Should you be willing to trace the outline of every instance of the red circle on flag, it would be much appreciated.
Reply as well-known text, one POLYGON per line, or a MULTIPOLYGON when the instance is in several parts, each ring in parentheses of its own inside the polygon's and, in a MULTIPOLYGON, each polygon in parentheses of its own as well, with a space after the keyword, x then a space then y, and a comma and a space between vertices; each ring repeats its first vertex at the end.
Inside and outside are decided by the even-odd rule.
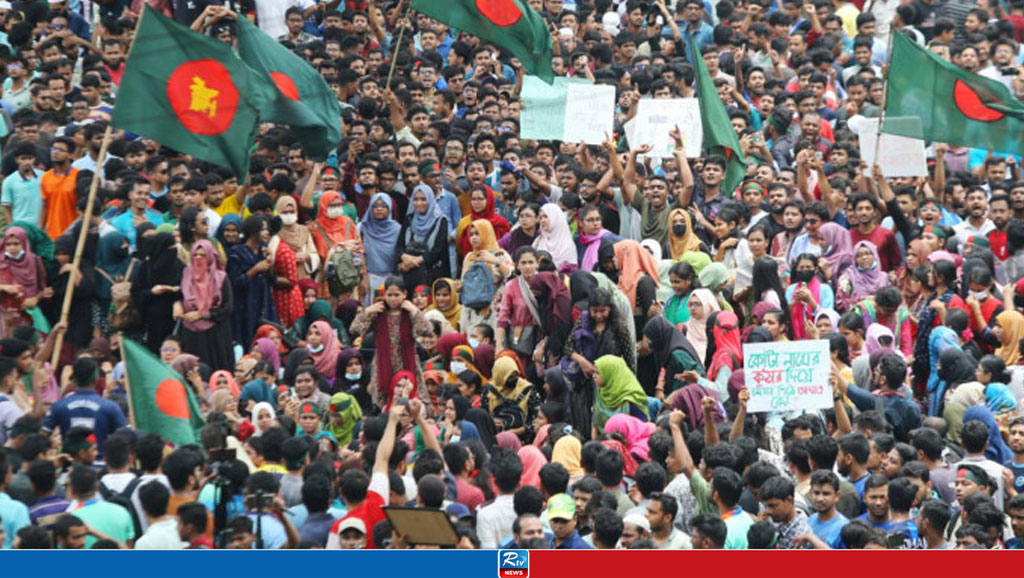
POLYGON ((179 380, 168 378, 160 382, 157 388, 155 396, 155 402, 158 409, 163 413, 168 416, 181 419, 189 419, 190 415, 185 387, 179 380))
POLYGON ((192 133, 200 135, 217 135, 226 131, 231 125, 238 108, 239 95, 228 71, 220 62, 212 59, 201 59, 181 63, 168 78, 166 86, 166 93, 173 110, 184 127, 192 133))
POLYGON ((1006 115, 989 107, 983 103, 978 93, 971 87, 961 80, 956 80, 954 87, 954 99, 957 107, 964 115, 973 120, 985 122, 991 122, 1000 120, 1006 115))
POLYGON ((275 71, 269 73, 279 91, 286 97, 291 100, 296 101, 300 100, 298 88, 292 79, 284 73, 275 71))
POLYGON ((519 21, 523 14, 519 7, 511 0, 475 0, 476 7, 481 13, 486 18, 496 25, 502 27, 507 27, 512 25, 519 21))

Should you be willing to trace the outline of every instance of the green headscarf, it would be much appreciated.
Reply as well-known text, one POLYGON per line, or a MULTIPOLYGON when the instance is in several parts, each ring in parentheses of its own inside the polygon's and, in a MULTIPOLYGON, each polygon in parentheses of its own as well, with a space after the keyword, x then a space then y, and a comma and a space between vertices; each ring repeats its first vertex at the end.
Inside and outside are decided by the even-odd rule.
POLYGON ((642 411, 645 417, 649 417, 648 399, 646 394, 640 385, 635 375, 621 357, 612 355, 605 355, 596 360, 595 365, 603 383, 597 390, 595 399, 593 424, 599 431, 603 431, 604 424, 613 415, 620 413, 630 413, 627 404, 632 404, 642 411))
POLYGON ((285 343, 293 348, 298 341, 305 340, 307 332, 314 322, 322 320, 328 323, 335 332, 338 339, 344 347, 349 347, 350 339, 343 323, 334 316, 329 302, 323 299, 316 299, 309 307, 303 317, 297 319, 284 335, 285 343))
POLYGON ((326 430, 334 436, 339 446, 344 447, 351 443, 353 430, 363 414, 359 404, 354 397, 346 393, 340 392, 333 395, 330 400, 328 422, 326 430), (342 423, 338 425, 335 421, 335 416, 340 416, 342 423))
POLYGON ((732 307, 724 297, 720 288, 729 281, 729 271, 725 265, 719 262, 708 264, 698 275, 702 287, 709 288, 718 300, 723 311, 732 311, 732 307))
POLYGON ((173 234, 176 229, 175 225, 171 223, 165 223, 162 223, 156 227, 156 233, 169 233, 173 234))
POLYGON ((689 263, 696 273, 699 275, 704 268, 711 264, 712 260, 708 254, 701 251, 690 251, 682 254, 679 260, 680 261, 689 263))
POLYGON ((43 261, 47 269, 54 267, 56 263, 54 255, 55 246, 52 239, 41 229, 34 224, 24 221, 17 221, 9 225, 22 228, 26 234, 31 252, 40 257, 43 261))

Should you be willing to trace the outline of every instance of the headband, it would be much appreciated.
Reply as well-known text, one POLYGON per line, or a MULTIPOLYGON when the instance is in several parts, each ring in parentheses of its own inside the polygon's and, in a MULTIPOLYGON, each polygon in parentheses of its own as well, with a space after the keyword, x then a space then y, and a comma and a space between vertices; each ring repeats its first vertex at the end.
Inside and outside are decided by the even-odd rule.
POLYGON ((749 190, 756 190, 763 196, 766 194, 766 190, 759 182, 749 181, 743 185, 741 190, 741 194, 749 190))
POLYGON ((925 233, 931 233, 944 240, 948 238, 948 234, 946 232, 943 228, 930 225, 926 225, 922 232, 925 233))
POLYGON ((958 471, 957 476, 958 479, 967 479, 980 486, 984 486, 986 487, 990 486, 990 481, 986 480, 982 480, 979 476, 970 470, 966 468, 961 467, 958 471))
POLYGON ((308 414, 314 414, 318 416, 318 417, 322 415, 322 411, 316 403, 305 402, 300 405, 299 411, 299 415, 308 414))

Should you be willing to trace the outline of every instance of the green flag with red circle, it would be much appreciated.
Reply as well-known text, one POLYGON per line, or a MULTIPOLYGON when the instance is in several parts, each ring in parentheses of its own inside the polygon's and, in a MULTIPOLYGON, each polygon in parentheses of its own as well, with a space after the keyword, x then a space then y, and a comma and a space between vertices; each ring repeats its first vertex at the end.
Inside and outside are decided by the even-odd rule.
POLYGON ((147 5, 135 36, 135 41, 120 85, 111 122, 115 127, 150 138, 175 150, 229 169, 243 182, 248 175, 249 153, 257 132, 261 109, 276 98, 276 91, 268 79, 252 70, 237 57, 229 45, 198 33, 169 19, 147 5))
POLYGON ((522 0, 412 0, 411 8, 448 25, 459 31, 468 33, 506 49, 522 62, 527 70, 550 84, 554 77, 551 63, 553 51, 551 34, 543 18, 522 0))
POLYGON ((177 446, 199 443, 198 433, 204 424, 200 406, 191 388, 186 385, 185 379, 164 363, 145 347, 129 339, 122 338, 122 358, 124 362, 134 427, 140 431, 159 434, 167 441, 177 446))
POLYGON ((237 22, 238 53, 242 60, 255 71, 267 75, 277 89, 277 97, 261 111, 261 120, 290 125, 292 133, 301 144, 306 155, 317 161, 322 161, 341 141, 340 119, 342 112, 338 99, 322 76, 305 61, 287 49, 254 25, 243 19, 237 22))

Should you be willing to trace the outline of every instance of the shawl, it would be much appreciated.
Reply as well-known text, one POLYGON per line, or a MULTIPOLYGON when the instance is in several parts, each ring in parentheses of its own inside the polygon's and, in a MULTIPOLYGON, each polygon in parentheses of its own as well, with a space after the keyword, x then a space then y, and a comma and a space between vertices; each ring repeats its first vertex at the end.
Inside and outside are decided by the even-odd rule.
POLYGON ((473 439, 466 437, 466 433, 465 422, 468 422, 474 426, 478 433, 478 437, 487 449, 495 447, 497 443, 496 438, 496 430, 492 416, 486 411, 480 408, 472 408, 467 411, 463 420, 462 439, 473 439))
POLYGON ((536 274, 529 284, 529 290, 538 294, 538 304, 544 303, 544 310, 540 312, 542 316, 542 324, 547 330, 549 334, 556 328, 557 324, 572 324, 572 306, 570 294, 564 283, 557 273, 544 271, 536 274))
POLYGON ((672 260, 679 260, 684 253, 699 251, 701 242, 694 231, 691 218, 688 212, 680 208, 672 210, 669 216, 669 223, 672 223, 677 214, 682 215, 685 222, 686 230, 684 236, 676 236, 670 226, 668 234, 672 260))
POLYGON ((512 432, 505 431, 497 434, 496 439, 498 447, 510 450, 517 454, 522 447, 522 441, 512 432))
MULTIPOLYGON (((701 400, 706 396, 718 398, 717 393, 713 390, 695 383, 687 386, 674 393, 672 399, 672 408, 682 410, 686 415, 686 419, 691 431, 701 431, 705 423, 701 400)), ((725 422, 725 415, 718 403, 712 414, 714 424, 725 422)))
POLYGON ((671 360, 673 350, 683 350, 696 362, 701 363, 699 354, 679 329, 675 327, 662 316, 651 317, 643 328, 643 336, 649 340, 652 349, 657 358, 659 368, 666 368, 671 360))
POLYGON ((499 394, 488 396, 488 410, 492 416, 505 400, 516 401, 520 396, 524 398, 517 403, 525 418, 529 420, 529 395, 521 396, 527 389, 532 387, 531 383, 524 378, 518 365, 508 357, 499 357, 495 361, 492 371, 492 379, 493 389, 499 394), (515 384, 509 387, 508 382, 513 374, 519 374, 515 384))
POLYGON ((17 260, 9 257, 4 249, 0 246, 0 271, 4 271, 10 276, 13 283, 22 287, 22 297, 29 298, 34 297, 42 291, 46 284, 45 272, 40 258, 33 253, 28 241, 28 235, 22 227, 12 226, 4 232, 2 245, 6 246, 7 239, 14 238, 20 242, 23 248, 24 254, 17 260))
POLYGON ((410 200, 408 214, 413 216, 409 222, 409 229, 415 239, 422 241, 426 240, 444 215, 437 203, 436 198, 432 190, 426 185, 422 183, 414 188, 410 200), (423 195, 427 202, 427 209, 422 213, 416 212, 414 205, 416 195, 423 195))
POLYGON ((239 233, 241 230, 242 219, 237 213, 228 213, 223 216, 216 233, 216 238, 227 253, 233 246, 239 242, 237 239, 235 243, 231 243, 226 240, 224 234, 228 225, 233 225, 239 233))
POLYGON ((483 377, 485 382, 491 379, 495 357, 495 348, 492 344, 482 343, 473 349, 476 368, 483 377))
POLYGON ((390 196, 383 192, 374 194, 366 211, 362 217, 358 229, 363 238, 367 271, 379 275, 387 275, 393 272, 395 267, 397 239, 401 229, 401 225, 391 217, 393 202, 390 196), (378 201, 383 201, 388 208, 386 217, 382 219, 377 219, 372 216, 373 208, 378 201))
POLYGON ((617 285, 628 298, 631 305, 630 313, 636 308, 638 283, 641 274, 647 274, 657 287, 659 283, 659 275, 656 263, 650 253, 643 249, 638 242, 631 240, 624 240, 614 244, 615 258, 618 266, 619 276, 617 285))
MULTIPOLYGON (((220 305, 223 284, 226 279, 226 273, 221 269, 218 254, 210 241, 204 239, 194 242, 191 252, 190 265, 185 267, 181 279, 181 289, 186 312, 195 311, 205 314, 209 313, 211 309, 220 305), (196 254, 200 249, 205 252, 206 267, 198 267, 196 254)), ((214 326, 215 322, 209 319, 200 319, 194 322, 184 321, 184 326, 193 331, 200 332, 208 330, 214 326)))
POLYGON ((579 233, 580 245, 585 247, 583 258, 580 264, 580 269, 588 272, 593 270, 598 261, 598 253, 602 238, 606 235, 612 234, 611 232, 603 228, 595 235, 586 235, 581 232, 579 233))
POLYGON ((560 366, 555 366, 545 370, 544 375, 544 380, 548 387, 549 393, 548 399, 560 403, 567 412, 570 408, 570 389, 560 366))
POLYGON ((656 428, 655 423, 642 421, 632 416, 624 414, 617 414, 608 419, 604 429, 605 433, 620 433, 626 441, 629 452, 644 461, 649 461, 649 453, 648 440, 656 428))
POLYGON ((294 385, 295 375, 305 360, 313 358, 312 354, 306 348, 296 348, 288 354, 284 372, 281 381, 281 383, 290 387, 294 385))
POLYGON ((538 234, 533 243, 533 247, 540 251, 547 251, 551 256, 556 269, 560 269, 565 264, 577 265, 577 253, 565 214, 555 203, 547 203, 541 207, 541 214, 547 218, 548 230, 546 231, 539 225, 538 234))
POLYGON ((222 376, 226 379, 231 396, 236 400, 240 395, 240 390, 236 382, 232 372, 225 370, 217 370, 211 375, 208 384, 208 395, 212 396, 217 393, 217 383, 222 376))
POLYGON ((985 450, 985 457, 999 464, 1006 464, 1014 459, 1014 455, 1003 439, 999 426, 989 409, 984 406, 979 405, 968 408, 964 414, 963 421, 965 423, 972 420, 976 420, 980 421, 986 425, 989 431, 988 444, 985 450))
POLYGON ((338 443, 339 447, 345 447, 353 441, 353 432, 362 415, 361 408, 353 396, 343 392, 332 395, 328 408, 331 415, 326 430, 334 436, 338 443), (341 424, 336 423, 335 418, 340 418, 341 424))
MULTIPOLYGON (((309 229, 297 223, 289 225, 282 225, 277 235, 297 253, 302 252, 305 248, 309 239, 309 229)), ((296 210, 296 215, 298 215, 298 209, 296 201, 291 195, 285 194, 278 197, 276 205, 277 213, 280 215, 284 209, 291 208, 296 210)))
POLYGON ((344 215, 332 219, 327 216, 328 207, 334 200, 342 198, 337 191, 326 191, 321 196, 319 201, 316 220, 308 225, 308 229, 313 236, 314 241, 321 258, 326 258, 329 249, 335 245, 345 241, 358 239, 359 235, 351 219, 344 215))
MULTIPOLYGON (((374 325, 376 376, 380 396, 387 401, 385 411, 390 408, 393 397, 393 390, 397 381, 388 379, 391 375, 396 378, 401 374, 391 357, 391 337, 387 320, 388 312, 377 314, 374 325)), ((410 373, 413 384, 417 381, 415 372, 417 367, 415 342, 412 333, 413 324, 410 314, 402 309, 399 314, 399 348, 403 370, 410 373)), ((414 387, 412 396, 416 396, 416 387, 414 387)))
MULTIPOLYGON (((808 337, 804 321, 811 320, 814 312, 809 309, 807 304, 794 298, 790 304, 790 319, 795 339, 800 340, 808 337)), ((820 304, 821 282, 818 275, 814 275, 808 284, 799 283, 793 287, 798 288, 806 287, 810 292, 815 301, 820 304)), ((837 328, 837 321, 833 326, 837 328)))
MULTIPOLYGON (((885 349, 895 349, 895 337, 892 331, 887 326, 877 323, 872 323, 867 329, 865 339, 865 351, 869 356, 885 349), (880 342, 880 338, 888 337, 891 343, 889 346, 883 346, 880 342)), ((894 350, 893 353, 898 353, 894 350)), ((901 353, 898 354, 902 357, 901 353)))
POLYGON ((635 406, 644 416, 648 417, 648 402, 646 394, 642 388, 633 372, 621 357, 606 355, 596 359, 595 366, 602 382, 597 388, 596 402, 594 408, 593 425, 601 431, 609 418, 616 413, 621 413, 621 409, 628 404, 635 406))
MULTIPOLYGON (((466 255, 472 252, 468 231, 470 225, 476 226, 477 222, 482 220, 486 221, 492 226, 494 239, 494 246, 489 249, 497 248, 497 239, 510 231, 510 226, 507 220, 496 212, 496 203, 493 191, 488 187, 484 186, 483 191, 486 197, 486 209, 481 213, 472 212, 461 219, 458 224, 456 234, 456 246, 460 255, 466 255)), ((472 196, 472 191, 468 194, 472 196)))
POLYGON ((517 453, 523 466, 520 487, 529 486, 540 488, 541 484, 540 471, 548 462, 541 450, 533 445, 527 445, 519 449, 517 453))
POLYGON ((264 401, 265 402, 259 402, 254 405, 250 415, 250 420, 254 430, 253 436, 261 436, 265 431, 258 426, 260 412, 261 414, 264 409, 269 412, 272 420, 277 418, 277 414, 272 404, 264 401))
POLYGON ((715 343, 715 352, 708 371, 708 378, 714 380, 717 376, 720 369, 727 367, 732 371, 741 367, 743 357, 737 318, 735 314, 727 311, 717 313, 713 327, 713 335, 715 343))
MULTIPOLYGON (((45 267, 51 268, 56 264, 54 255, 55 247, 54 242, 47 233, 34 224, 26 221, 15 221, 8 226, 21 228, 26 233, 28 240, 28 245, 25 247, 32 250, 30 251, 41 258, 45 267)), ((147 220, 145 224, 152 226, 147 220)), ((0 254, 4 250, 0 247, 0 254)))
POLYGON ((431 295, 433 303, 424 310, 426 311, 435 310, 439 311, 453 328, 458 332, 462 309, 458 292, 455 291, 453 279, 447 278, 440 278, 435 280, 431 287, 431 295), (445 284, 449 290, 450 298, 449 306, 445 309, 439 308, 436 294, 440 286, 445 284))
POLYGON ((854 257, 862 247, 867 248, 872 253, 872 265, 864 271, 856 263, 847 269, 847 274, 852 286, 851 291, 851 296, 858 300, 872 295, 890 282, 888 275, 880 269, 880 262, 877 247, 869 241, 860 241, 853 248, 854 257))
POLYGON ((190 354, 184 353, 175 357, 170 364, 171 368, 183 378, 187 379, 188 374, 199 367, 199 359, 197 356, 190 354))
POLYGON ((321 320, 317 320, 312 323, 310 328, 316 328, 319 332, 323 347, 320 352, 316 353, 310 351, 316 370, 326 379, 331 379, 335 374, 338 357, 342 349, 339 343, 334 331, 328 322, 321 320))
POLYGON ((283 354, 288 352, 288 348, 284 343, 282 338, 283 332, 281 328, 269 323, 260 326, 254 335, 250 348, 255 345, 257 340, 261 338, 267 338, 273 340, 272 335, 276 333, 281 344, 276 346, 279 354, 283 354))
POLYGON ((634 479, 638 465, 637 460, 623 443, 614 438, 609 438, 601 441, 601 444, 608 450, 616 452, 622 457, 623 465, 623 475, 634 479))
POLYGON ((455 347, 462 345, 469 345, 465 333, 450 333, 440 337, 437 344, 437 348, 441 355, 446 361, 451 361, 455 347))

